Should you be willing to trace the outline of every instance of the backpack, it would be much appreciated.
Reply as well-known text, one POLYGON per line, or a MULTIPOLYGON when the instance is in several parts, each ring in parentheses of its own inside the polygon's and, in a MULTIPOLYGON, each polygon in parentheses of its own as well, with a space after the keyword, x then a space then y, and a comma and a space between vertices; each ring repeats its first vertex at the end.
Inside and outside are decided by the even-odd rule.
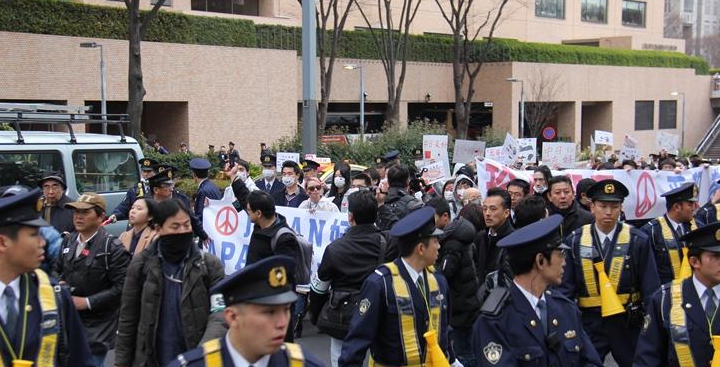
POLYGON ((299 258, 295 259, 297 263, 296 272, 296 280, 298 284, 309 284, 310 280, 311 266, 313 255, 313 244, 311 243, 301 235, 296 233, 294 230, 288 227, 281 227, 271 239, 271 249, 274 254, 275 252, 277 242, 280 236, 284 234, 292 234, 297 242, 299 247, 299 258))
POLYGON ((405 194, 395 201, 391 203, 387 204, 389 209, 400 219, 404 217, 410 212, 423 206, 423 202, 411 195, 405 194))

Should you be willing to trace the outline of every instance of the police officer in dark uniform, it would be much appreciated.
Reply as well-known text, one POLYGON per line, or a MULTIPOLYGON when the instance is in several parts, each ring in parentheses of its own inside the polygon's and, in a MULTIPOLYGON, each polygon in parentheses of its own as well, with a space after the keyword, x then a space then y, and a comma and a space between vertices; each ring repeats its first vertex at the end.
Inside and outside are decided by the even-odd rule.
MULTIPOLYGON (((696 212, 694 216, 697 225, 700 227, 707 225, 711 223, 718 222, 718 212, 720 212, 720 190, 716 190, 713 196, 709 201, 709 202, 699 208, 696 212)), ((720 179, 715 183, 720 184, 720 179)))
MULTIPOLYGON (((185 195, 175 189, 174 177, 176 176, 172 168, 165 168, 157 174, 149 179, 149 183, 151 190, 153 199, 157 201, 162 201, 171 198, 176 198, 189 208, 191 207, 189 198, 185 195)), ((191 222, 194 234, 204 242, 208 241, 209 237, 202 227, 202 224, 195 215, 191 215, 191 222)))
POLYGON ((653 250, 661 284, 667 283, 679 277, 684 258, 684 254, 687 250, 683 242, 678 239, 691 230, 695 203, 698 199, 698 191, 694 183, 685 183, 679 187, 662 194, 666 201, 667 212, 662 216, 652 220, 645 225, 641 229, 648 237, 653 250))
POLYGON ((506 249, 509 264, 515 277, 507 288, 501 287, 495 288, 484 304, 473 328, 473 346, 479 366, 517 366, 519 361, 536 366, 603 366, 591 341, 583 330, 579 311, 575 303, 557 292, 547 288, 561 284, 565 262, 564 251, 570 247, 562 243, 561 234, 562 215, 557 214, 521 228, 498 242, 497 246, 506 249))
POLYGON ((387 169, 391 166, 396 164, 400 164, 400 152, 397 150, 392 150, 384 155, 382 158, 385 163, 387 169))
POLYGON ((714 346, 720 336, 720 317, 717 317, 718 301, 720 293, 720 224, 716 222, 691 232, 682 237, 689 249, 688 256, 692 271, 692 276, 667 283, 653 295, 648 305, 642 331, 638 343, 633 366, 641 367, 710 366, 715 354, 720 358, 720 349, 714 346))
POLYGON ((0 366, 24 366, 50 367, 59 366, 93 366, 84 331, 68 291, 59 287, 47 274, 38 268, 44 257, 44 240, 40 237, 38 227, 50 225, 40 218, 35 210, 35 206, 40 195, 39 189, 0 199, 0 366))
POLYGON ((210 290, 212 294, 221 293, 225 302, 224 319, 230 328, 225 337, 208 341, 200 346, 181 355, 167 367, 189 366, 194 367, 246 367, 250 366, 279 367, 299 366, 316 367, 324 366, 319 360, 299 345, 291 343, 283 343, 291 319, 290 308, 297 298, 294 281, 295 260, 285 256, 272 256, 247 266, 226 278, 210 290))
POLYGON ((193 172, 193 177, 198 186, 197 193, 195 199, 194 214, 202 224, 203 210, 205 206, 205 198, 209 199, 218 200, 222 198, 222 194, 217 186, 208 178, 209 170, 213 165, 206 159, 202 158, 194 158, 190 161, 189 165, 193 172))
POLYGON ((261 157, 262 171, 262 178, 258 179, 255 184, 259 189, 268 193, 273 197, 276 195, 281 195, 285 189, 285 187, 276 176, 276 156, 271 154, 269 155, 265 155, 261 157))
POLYGON ((156 160, 149 158, 143 158, 138 161, 141 172, 141 180, 134 186, 127 190, 126 196, 122 202, 117 205, 113 212, 108 218, 113 222, 120 220, 127 220, 128 216, 133 204, 137 198, 145 197, 147 195, 151 195, 150 187, 148 182, 149 178, 153 176, 157 173, 158 163, 156 160))
POLYGON ((454 361, 448 339, 449 294, 447 282, 443 276, 434 272, 430 266, 436 262, 440 245, 437 236, 443 232, 435 228, 433 207, 426 207, 412 212, 395 224, 389 234, 398 239, 397 246, 400 257, 377 268, 365 281, 360 292, 358 306, 351 321, 348 333, 343 343, 339 367, 362 367, 368 348, 371 355, 371 366, 414 366, 431 365, 429 354, 454 361), (424 334, 429 331, 436 333, 437 343, 431 343, 424 338, 424 334))
POLYGON ((589 188, 587 195, 592 200, 591 211, 594 218, 593 222, 575 230, 565 241, 571 248, 567 254, 567 261, 562 284, 557 287, 566 297, 577 301, 582 314, 583 328, 589 336, 602 361, 610 351, 620 367, 630 366, 644 315, 643 304, 660 286, 655 262, 647 236, 640 230, 619 221, 623 200, 630 193, 621 182, 610 179, 599 181, 589 188), (607 296, 605 300, 612 300, 617 302, 603 302, 603 293, 607 296))

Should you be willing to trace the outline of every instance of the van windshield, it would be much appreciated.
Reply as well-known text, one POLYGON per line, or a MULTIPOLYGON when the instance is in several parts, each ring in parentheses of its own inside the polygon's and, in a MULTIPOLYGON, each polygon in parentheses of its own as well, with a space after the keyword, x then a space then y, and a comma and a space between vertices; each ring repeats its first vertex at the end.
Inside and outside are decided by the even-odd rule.
POLYGON ((38 187, 38 183, 45 172, 54 171, 60 171, 64 174, 60 152, 55 151, 37 152, 4 152, 0 153, 0 186, 21 184, 32 189, 38 187))
POLYGON ((94 192, 99 193, 125 191, 136 184, 139 180, 137 161, 134 151, 130 150, 102 151, 84 151, 80 150, 73 153, 73 162, 77 187, 77 192, 94 192))

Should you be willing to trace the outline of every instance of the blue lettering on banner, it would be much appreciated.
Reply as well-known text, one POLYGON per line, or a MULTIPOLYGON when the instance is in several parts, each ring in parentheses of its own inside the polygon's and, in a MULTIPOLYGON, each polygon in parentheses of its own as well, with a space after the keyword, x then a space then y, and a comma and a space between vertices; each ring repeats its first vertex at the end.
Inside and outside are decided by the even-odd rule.
POLYGON ((233 258, 235 251, 235 244, 231 242, 227 242, 223 241, 221 245, 221 254, 220 259, 223 263, 228 262, 233 258))
POLYGON ((293 220, 291 227, 295 232, 299 234, 301 233, 300 219, 299 217, 295 217, 293 220))
POLYGON ((683 184, 685 183, 685 179, 686 178, 681 175, 676 175, 672 176, 667 176, 667 180, 669 185, 671 189, 674 189, 679 187, 683 184))
POLYGON ((251 235, 253 227, 253 225, 250 219, 248 217, 246 220, 246 228, 243 237, 248 237, 251 235))
POLYGON ((317 222, 314 218, 309 218, 309 227, 310 225, 308 240, 312 243, 317 247, 322 247, 322 234, 326 221, 320 219, 319 228, 317 222))
POLYGON ((249 250, 249 244, 243 244, 242 247, 240 255, 234 269, 237 271, 238 270, 245 266, 247 258, 248 248, 249 250))
POLYGON ((208 249, 208 253, 209 253, 216 256, 215 245, 214 241, 211 239, 210 238, 208 249))

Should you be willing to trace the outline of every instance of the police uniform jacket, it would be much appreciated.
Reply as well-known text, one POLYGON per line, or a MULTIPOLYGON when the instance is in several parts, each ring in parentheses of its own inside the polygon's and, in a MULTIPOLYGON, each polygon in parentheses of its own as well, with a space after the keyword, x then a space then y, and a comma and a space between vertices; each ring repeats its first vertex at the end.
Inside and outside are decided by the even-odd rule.
POLYGON ((273 182, 270 191, 267 190, 266 183, 264 179, 262 178, 256 181, 255 180, 255 184, 259 189, 268 193, 273 197, 279 193, 283 193, 285 189, 285 185, 276 177, 273 182))
MULTIPOLYGON (((65 289, 55 288, 55 295, 58 310, 60 331, 58 329, 58 339, 54 365, 59 367, 94 366, 84 331, 69 292, 65 289)), ((18 306, 18 312, 27 312, 28 316, 24 353, 22 359, 34 361, 38 358, 43 328, 42 317, 38 288, 38 280, 37 275, 33 272, 27 274, 27 278, 29 290, 29 307, 23 310, 23 301, 25 297, 26 279, 24 275, 20 279, 20 291, 18 306)), ((0 340, 0 356, 5 366, 12 366, 12 360, 10 354, 3 341, 0 340)), ((18 335, 14 335, 14 350, 18 351, 22 327, 18 325, 17 330, 18 335)), ((51 279, 51 285, 56 286, 55 281, 51 279)))
MULTIPOLYGON (((207 367, 205 361, 205 353, 202 347, 198 347, 183 354, 166 367, 207 367)), ((284 344, 278 351, 271 355, 267 367, 290 367, 290 360, 284 344)), ((229 352, 226 337, 219 339, 222 363, 219 367, 231 367, 235 366, 229 352)), ((313 355, 303 349, 303 362, 305 367, 325 367, 325 365, 313 355)))
POLYGON ((53 267, 53 276, 57 279, 66 282, 73 296, 87 297, 90 305, 90 309, 79 311, 80 317, 86 329, 87 338, 93 353, 102 353, 112 349, 117 325, 117 319, 123 285, 127 268, 130 262, 130 256, 118 239, 108 234, 102 226, 97 233, 86 245, 85 249, 76 257, 78 232, 73 232, 63 244, 60 255, 53 267))
POLYGON ((472 346, 479 366, 603 366, 591 341, 584 331, 580 318, 580 314, 576 304, 556 291, 546 291, 544 297, 547 307, 547 331, 545 331, 543 325, 525 296, 513 282, 508 289, 510 296, 497 315, 481 313, 475 322, 473 329, 472 346))
MULTIPOLYGON (((669 282, 656 292, 647 306, 647 314, 644 321, 643 328, 638 343, 633 366, 642 367, 679 366, 678 359, 670 332, 671 288, 669 282)), ((696 366, 709 366, 714 350, 710 341, 710 332, 703 306, 695 288, 692 276, 682 281, 682 309, 686 324, 692 358, 696 366)), ((714 319, 712 326, 712 334, 720 335, 720 317, 714 319)))
MULTIPOLYGON (((115 364, 120 366, 151 367, 157 366, 156 345, 158 337, 156 333, 160 317, 161 299, 164 276, 158 253, 158 244, 155 240, 146 250, 136 255, 129 268, 123 289, 115 353, 115 364)), ((191 247, 191 252, 185 263, 182 279, 182 291, 180 304, 183 333, 186 346, 194 348, 203 340, 220 337, 227 330, 223 326, 221 313, 211 313, 209 289, 225 277, 223 264, 213 254, 203 253, 197 248, 191 247)))
MULTIPOLYGON (((138 185, 136 185, 127 190, 125 197, 122 202, 119 203, 112 213, 115 215, 117 220, 127 220, 133 203, 137 200, 138 196, 138 185)), ((146 183, 141 183, 145 191, 143 196, 150 193, 151 191, 149 187, 146 183)))
POLYGON ((719 204, 713 204, 708 202, 697 210, 694 216, 694 218, 699 228, 712 223, 717 222, 718 218, 717 216, 719 204))
MULTIPOLYGON (((403 366, 407 364, 402 339, 402 331, 399 326, 401 313, 398 308, 393 287, 392 275, 386 266, 381 266, 368 276, 363 285, 360 296, 360 307, 354 312, 347 337, 344 339, 342 351, 339 361, 339 367, 362 367, 368 348, 374 361, 385 366, 403 366)), ((427 348, 423 335, 428 329, 429 319, 427 307, 418 287, 414 284, 401 259, 397 258, 393 262, 398 268, 400 275, 408 286, 412 303, 411 307, 414 315, 414 324, 420 350, 420 359, 426 361, 427 348)), ((438 293, 429 293, 430 306, 440 306, 440 335, 438 335, 438 343, 447 356, 452 355, 448 339, 449 293, 446 281, 442 275, 435 273, 439 289, 438 293)))
MULTIPOLYGON (((670 255, 670 251, 676 251, 681 262, 683 258, 681 248, 683 247, 682 242, 678 241, 680 236, 676 231, 672 224, 668 220, 666 214, 663 217, 654 219, 649 222, 640 229, 648 236, 653 252, 661 284, 667 283, 675 279, 674 271, 671 264, 670 255), (678 244, 669 247, 663 236, 662 226, 659 220, 662 220, 670 227, 673 237, 678 244)), ((686 233, 691 230, 689 223, 680 224, 684 227, 686 233)))
MULTIPOLYGON (((202 223, 195 214, 190 216, 191 224, 193 231, 194 235, 198 237, 204 241, 209 238, 206 232, 204 231, 202 223)), ((191 208, 190 201, 187 195, 179 191, 174 190, 172 196, 172 197, 177 199, 181 201, 187 208, 191 208)))
POLYGON ((204 179, 199 184, 195 199, 194 212, 200 223, 202 224, 203 220, 203 210, 205 206, 205 198, 214 200, 218 200, 222 198, 222 194, 217 186, 209 179, 204 179))

